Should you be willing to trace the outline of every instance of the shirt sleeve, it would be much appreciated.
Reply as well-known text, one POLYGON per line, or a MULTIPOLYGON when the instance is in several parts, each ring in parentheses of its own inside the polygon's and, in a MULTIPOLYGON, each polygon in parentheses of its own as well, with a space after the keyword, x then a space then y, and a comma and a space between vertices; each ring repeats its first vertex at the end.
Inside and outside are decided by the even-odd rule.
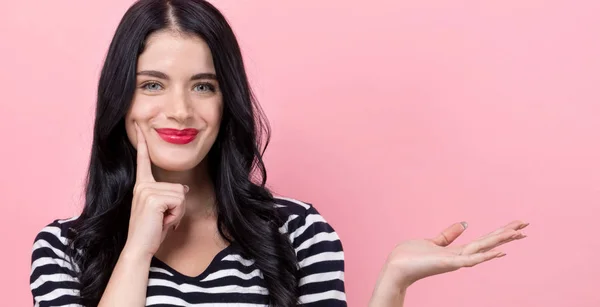
POLYGON ((299 306, 308 307, 336 307, 347 306, 344 281, 344 253, 341 241, 334 229, 325 220, 313 206, 304 204, 307 208, 303 215, 291 216, 286 226, 299 263, 299 306))
POLYGON ((32 293, 34 306, 38 307, 61 306, 83 306, 78 304, 79 292, 79 284, 76 275, 76 271, 67 254, 68 243, 66 237, 62 237, 64 226, 60 221, 56 221, 41 230, 35 238, 32 251, 30 278, 30 288, 32 293))

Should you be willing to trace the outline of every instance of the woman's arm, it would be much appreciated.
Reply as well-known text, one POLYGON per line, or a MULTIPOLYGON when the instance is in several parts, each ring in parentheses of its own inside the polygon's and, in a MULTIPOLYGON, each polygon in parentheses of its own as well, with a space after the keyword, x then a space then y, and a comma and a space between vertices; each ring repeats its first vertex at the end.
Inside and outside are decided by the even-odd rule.
POLYGON ((389 271, 384 268, 377 281, 368 306, 371 307, 403 307, 408 286, 401 281, 397 282, 393 277, 385 273, 389 271))
POLYGON ((404 290, 399 290, 394 292, 386 293, 374 293, 374 295, 369 302, 369 307, 386 307, 384 306, 393 307, 403 307, 406 293, 406 289, 402 289, 404 290))
POLYGON ((98 307, 129 306, 145 306, 149 272, 152 257, 147 254, 141 254, 129 251, 124 249, 120 256, 111 276, 98 307))

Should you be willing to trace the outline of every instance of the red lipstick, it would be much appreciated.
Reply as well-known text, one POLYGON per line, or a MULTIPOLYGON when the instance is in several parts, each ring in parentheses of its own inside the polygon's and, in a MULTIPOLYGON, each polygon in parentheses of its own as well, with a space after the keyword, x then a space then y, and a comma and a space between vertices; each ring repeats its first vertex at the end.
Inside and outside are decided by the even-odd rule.
POLYGON ((181 130, 177 129, 165 128, 155 129, 160 137, 167 142, 174 144, 187 144, 193 141, 196 137, 199 131, 196 129, 190 128, 181 130))

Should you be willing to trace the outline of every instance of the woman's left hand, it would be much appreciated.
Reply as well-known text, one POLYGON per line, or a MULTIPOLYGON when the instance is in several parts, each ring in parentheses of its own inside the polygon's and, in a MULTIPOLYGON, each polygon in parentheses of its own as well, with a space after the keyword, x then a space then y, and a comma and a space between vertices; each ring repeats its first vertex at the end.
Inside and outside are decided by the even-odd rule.
POLYGON ((498 229, 467 244, 453 246, 449 245, 467 229, 467 223, 457 223, 444 230, 437 237, 430 239, 412 240, 399 243, 390 255, 381 273, 375 292, 387 292, 393 296, 402 296, 407 287, 419 280, 427 277, 457 270, 464 267, 471 267, 490 260, 502 257, 506 254, 496 248, 500 246, 515 240, 519 240, 527 237, 520 231, 530 224, 520 221, 514 221, 498 229))

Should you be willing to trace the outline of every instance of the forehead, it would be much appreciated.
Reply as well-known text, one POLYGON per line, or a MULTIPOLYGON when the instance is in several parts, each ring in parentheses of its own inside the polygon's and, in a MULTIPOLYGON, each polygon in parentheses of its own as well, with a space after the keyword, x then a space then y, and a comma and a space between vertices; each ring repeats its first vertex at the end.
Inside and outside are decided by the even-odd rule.
POLYGON ((210 72, 214 73, 214 67, 212 55, 210 49, 204 40, 195 35, 173 31, 159 31, 148 36, 144 50, 138 58, 138 70, 158 70, 167 73, 171 71, 175 72, 189 72, 193 74, 201 72, 210 72))

